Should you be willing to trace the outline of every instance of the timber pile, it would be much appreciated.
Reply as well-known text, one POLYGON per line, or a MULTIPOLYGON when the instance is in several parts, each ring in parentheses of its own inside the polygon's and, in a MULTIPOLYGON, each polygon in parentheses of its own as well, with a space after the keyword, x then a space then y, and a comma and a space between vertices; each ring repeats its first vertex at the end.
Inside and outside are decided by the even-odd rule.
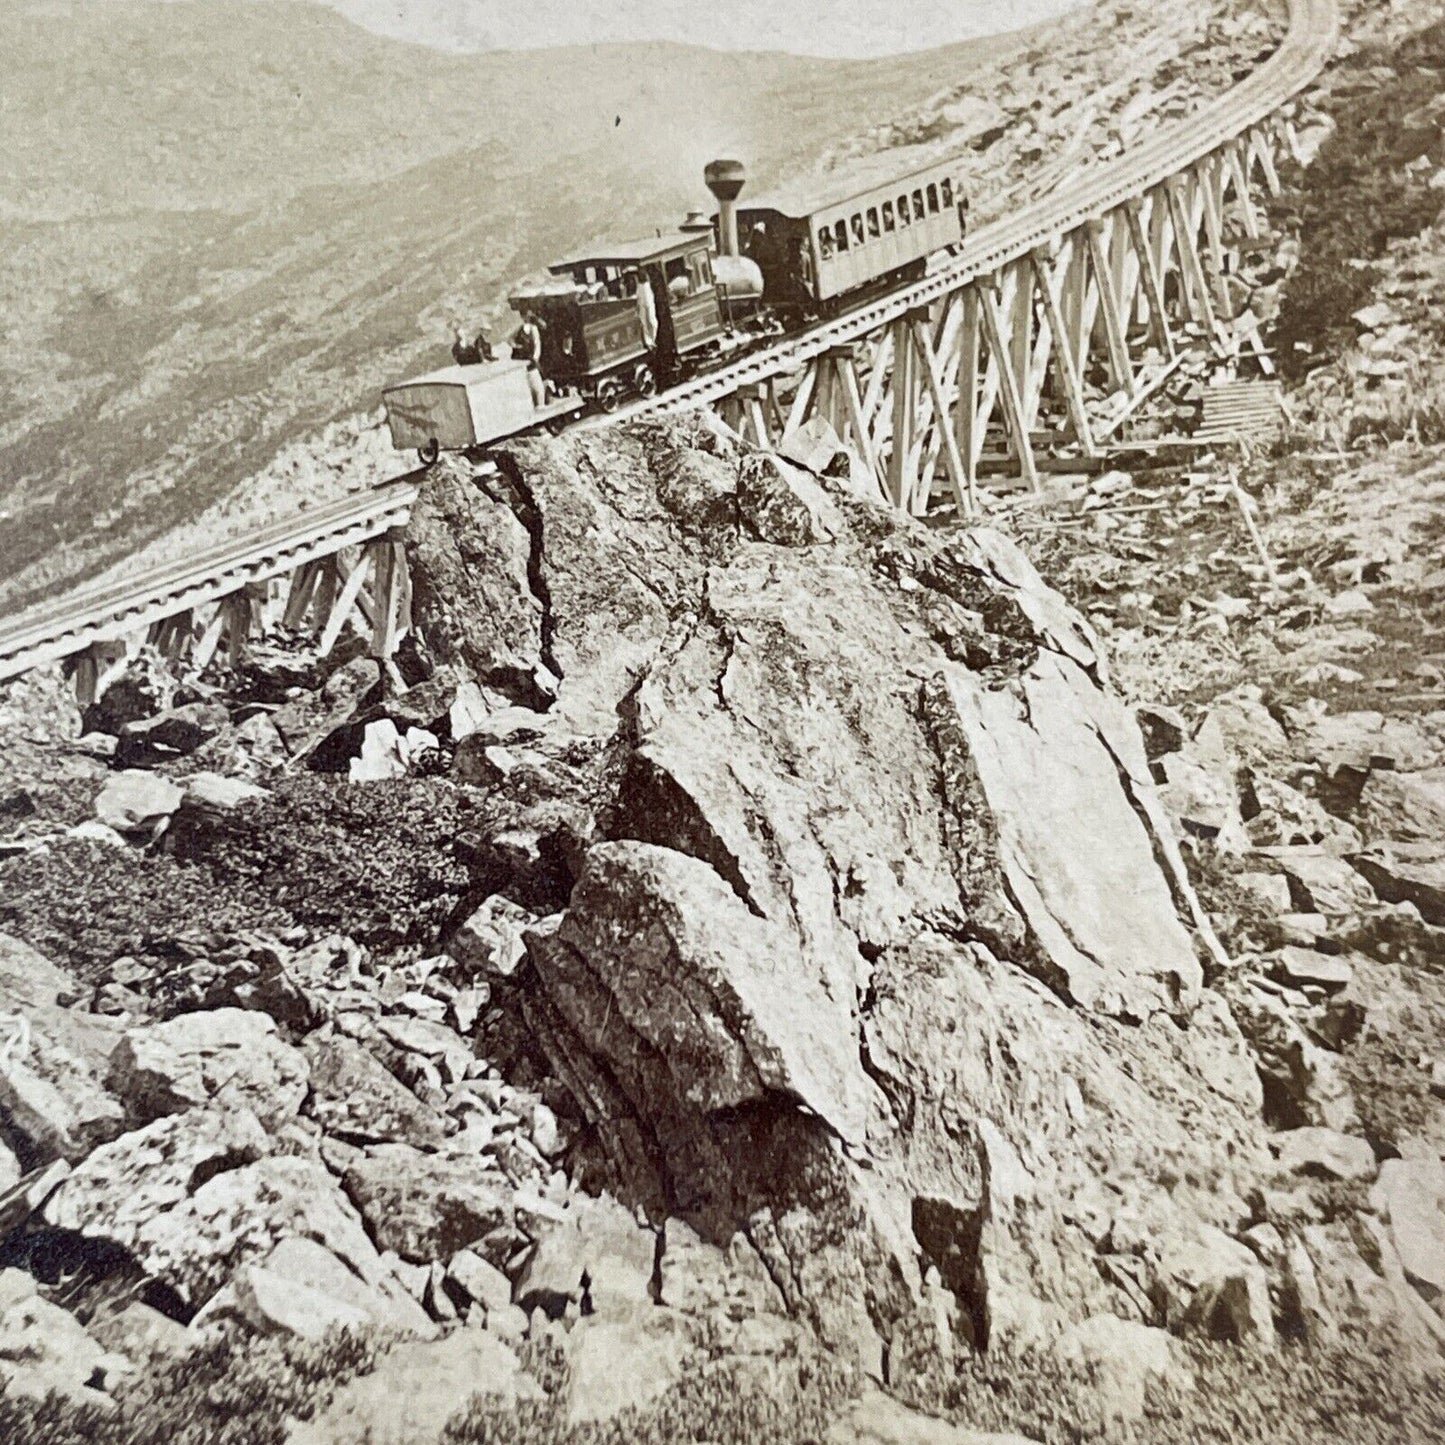
POLYGON ((1257 442, 1270 440, 1279 435, 1285 420, 1282 386, 1277 382, 1244 381, 1207 387, 1203 390, 1201 424, 1192 434, 1192 440, 1198 443, 1245 441, 1257 442))

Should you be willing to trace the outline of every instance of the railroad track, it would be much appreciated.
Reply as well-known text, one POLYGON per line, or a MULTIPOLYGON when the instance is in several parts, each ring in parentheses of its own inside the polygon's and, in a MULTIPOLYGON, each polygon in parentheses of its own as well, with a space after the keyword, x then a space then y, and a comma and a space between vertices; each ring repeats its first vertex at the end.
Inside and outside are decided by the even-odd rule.
POLYGON ((365 492, 271 524, 242 541, 222 544, 185 560, 153 570, 137 578, 92 585, 25 612, 0 632, 0 681, 85 650, 92 645, 126 636, 177 615, 221 600, 253 584, 264 583, 349 547, 367 542, 407 523, 418 487, 399 478, 365 492))
POLYGON ((608 423, 643 415, 670 414, 703 405, 788 372, 835 347, 845 345, 952 292, 968 280, 995 272, 1103 213, 1127 202, 1250 128, 1303 90, 1324 67, 1338 39, 1338 15, 1335 0, 1289 0, 1290 26, 1279 48, 1253 75, 1201 112, 1164 130, 1123 157, 1116 166, 1051 195, 1010 217, 983 225, 971 233, 957 261, 871 305, 857 309, 723 369, 684 383, 606 418, 608 423))
MULTIPOLYGON (((1279 48, 1250 77, 1196 115, 1163 130, 1110 166, 972 233, 960 257, 921 280, 874 302, 607 417, 579 424, 593 429, 641 416, 671 414, 716 402, 796 370, 956 292, 973 278, 986 277, 1049 246, 1057 238, 1130 201, 1260 124, 1310 83, 1329 60, 1338 36, 1337 0, 1289 0, 1289 29, 1279 48)), ((417 493, 415 485, 405 478, 273 524, 248 537, 125 580, 86 587, 0 623, 0 682, 31 669, 140 632, 149 627, 384 536, 405 525, 417 493)))

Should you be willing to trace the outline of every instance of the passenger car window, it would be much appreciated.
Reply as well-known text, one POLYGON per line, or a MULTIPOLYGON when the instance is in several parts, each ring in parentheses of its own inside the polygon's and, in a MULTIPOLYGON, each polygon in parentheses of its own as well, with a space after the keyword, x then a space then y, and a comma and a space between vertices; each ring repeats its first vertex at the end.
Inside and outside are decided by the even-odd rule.
POLYGON ((900 226, 906 226, 910 224, 912 219, 906 192, 897 198, 897 213, 900 226))
POLYGON ((867 222, 869 239, 877 238, 881 234, 880 229, 879 215, 876 206, 867 210, 867 222))
POLYGON ((849 242, 847 222, 840 219, 836 224, 834 229, 836 248, 840 253, 849 250, 849 242))
POLYGON ((862 246, 865 242, 865 234, 863 217, 860 213, 853 216, 851 220, 852 233, 856 244, 862 246))
POLYGON ((939 208, 938 201, 937 188, 935 184, 929 184, 927 188, 927 208, 930 213, 937 213, 939 208))
POLYGON ((824 261, 830 260, 833 253, 833 235, 831 229, 825 225, 821 228, 818 235, 820 258, 824 261))
POLYGON ((940 190, 941 204, 943 209, 949 209, 953 204, 952 181, 946 178, 940 182, 940 190))
POLYGON ((884 202, 881 209, 883 230, 890 233, 895 231, 896 227, 893 205, 892 201, 884 202))
POLYGON ((920 220, 924 219, 926 214, 922 189, 913 191, 912 207, 914 216, 920 220))

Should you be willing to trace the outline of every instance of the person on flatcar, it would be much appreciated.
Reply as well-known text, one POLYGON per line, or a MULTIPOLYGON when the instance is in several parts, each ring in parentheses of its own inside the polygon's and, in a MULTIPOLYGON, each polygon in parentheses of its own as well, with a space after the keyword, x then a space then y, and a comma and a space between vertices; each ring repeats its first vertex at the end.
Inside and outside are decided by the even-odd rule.
POLYGON ((462 366, 478 364, 482 358, 476 342, 467 340, 461 327, 455 328, 453 345, 451 349, 455 364, 462 366))
POLYGON ((477 353, 479 362, 490 362, 495 360, 495 354, 487 327, 483 324, 479 328, 475 337, 474 346, 477 353))

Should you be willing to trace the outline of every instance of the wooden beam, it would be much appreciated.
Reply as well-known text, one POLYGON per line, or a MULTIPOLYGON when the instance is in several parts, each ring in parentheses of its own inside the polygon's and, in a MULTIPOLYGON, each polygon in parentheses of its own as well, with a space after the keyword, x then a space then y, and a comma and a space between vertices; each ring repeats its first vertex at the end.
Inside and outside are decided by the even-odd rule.
POLYGON ((1247 171, 1241 155, 1241 144, 1236 140, 1226 148, 1226 160, 1233 182, 1237 203, 1240 209, 1247 236, 1252 240, 1260 238, 1262 231, 1259 216, 1252 197, 1247 171))
POLYGON ((1024 419, 1022 403, 1008 359, 1007 345, 992 287, 985 284, 978 287, 980 312, 991 355, 991 364, 998 378, 998 384, 1014 448, 1024 479, 1037 491, 1039 482, 1029 431, 1024 419))
POLYGON ((97 654, 96 645, 92 645, 76 655, 73 677, 73 682, 77 705, 82 708, 88 708, 97 701, 100 666, 97 654))
POLYGON ((752 430, 755 443, 762 451, 773 451, 773 443, 763 405, 764 389, 754 382, 739 388, 738 395, 743 409, 743 413, 752 430))
POLYGON ((818 385, 820 370, 826 366, 828 357, 816 358, 806 366, 803 377, 795 391, 782 434, 782 441, 786 442, 806 420, 818 385))
POLYGON ((364 551, 345 581, 324 625, 318 649, 321 656, 327 656, 333 648, 348 617, 357 603, 368 572, 370 559, 364 551))
POLYGON ((1166 305, 1162 280, 1155 262, 1154 252, 1145 233, 1141 213, 1141 204, 1137 201, 1129 201, 1125 208, 1125 218, 1129 235, 1139 261, 1143 288, 1150 316, 1150 334, 1163 348, 1170 360, 1177 354, 1177 347, 1166 305))
POLYGON ((893 340, 893 329, 889 327, 882 330, 873 342, 869 376, 863 400, 862 415, 871 432, 883 398, 885 386, 892 362, 893 340))
POLYGON ((398 534, 388 533, 386 537, 370 545, 374 555, 374 575, 373 592, 376 608, 372 641, 372 656, 383 661, 391 656, 395 649, 397 637, 396 618, 401 572, 406 566, 398 534))
POLYGON ((282 626, 291 630, 299 629, 304 622, 315 596, 324 565, 322 561, 314 561, 304 565, 292 574, 287 602, 282 617, 282 626))
POLYGON ((913 357, 910 331, 906 317, 893 322, 892 423, 892 450, 890 455, 888 484, 890 498, 896 507, 903 507, 910 488, 909 466, 912 437, 911 425, 914 415, 913 357))
POLYGON ((1271 144, 1265 127, 1257 127, 1250 133, 1250 144, 1264 174, 1267 189, 1271 197, 1279 197, 1282 191, 1280 179, 1276 168, 1271 144))
POLYGON ((964 464, 965 483, 971 497, 975 492, 977 460, 981 448, 975 438, 979 382, 979 355, 980 327, 978 283, 971 280, 963 289, 961 327, 959 341, 959 365, 958 388, 955 404, 955 431, 964 464))
POLYGON ((1087 456, 1094 456, 1096 451, 1087 414, 1083 386, 1064 325, 1060 307, 1054 291, 1054 279, 1044 258, 1035 251, 1032 259, 1046 322, 1055 337, 1053 351, 1068 414, 1077 440, 1087 456))
POLYGON ((203 631, 192 654, 191 665, 193 672, 198 675, 204 672, 209 665, 214 656, 226 625, 225 601, 230 599, 223 599, 203 631))
POLYGON ((1223 241, 1223 229, 1220 211, 1220 185, 1217 171, 1206 159, 1196 170, 1196 184, 1202 205, 1205 230, 1210 259, 1215 298, 1220 316, 1231 318, 1233 305, 1226 279, 1225 255, 1223 241))
POLYGON ((938 421, 937 431, 942 443, 944 461, 960 517, 970 520, 977 512, 977 497, 965 474, 955 437, 949 422, 949 411, 929 340, 927 320, 915 317, 913 324, 914 340, 938 421))
POLYGON ((853 353, 849 349, 844 355, 835 355, 834 359, 836 379, 840 384, 848 417, 854 436, 854 446, 870 473, 876 478, 876 463, 864 417, 853 353))
POLYGON ((1212 336, 1215 329, 1215 317, 1207 283, 1195 244, 1195 239, 1185 211, 1183 194, 1177 178, 1171 178, 1164 183, 1174 234, 1175 247, 1180 260, 1180 268, 1186 282, 1182 289, 1191 316, 1212 336))
POLYGON ((1092 220, 1085 225, 1086 239, 1094 266, 1095 284, 1100 293, 1100 308, 1103 314, 1110 368, 1116 386, 1133 396, 1135 383, 1113 283, 1113 275, 1103 242, 1103 222, 1092 220))

